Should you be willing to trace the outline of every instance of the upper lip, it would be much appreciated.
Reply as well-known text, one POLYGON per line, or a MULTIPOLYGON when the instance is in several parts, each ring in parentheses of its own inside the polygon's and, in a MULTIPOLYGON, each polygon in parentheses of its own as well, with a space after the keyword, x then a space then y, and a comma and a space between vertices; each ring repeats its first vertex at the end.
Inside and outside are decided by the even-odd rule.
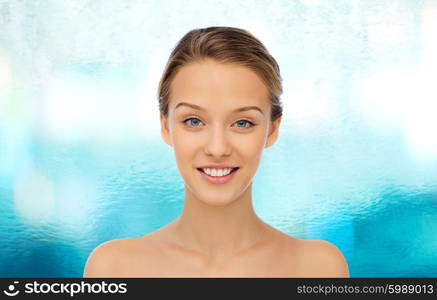
POLYGON ((234 166, 225 165, 221 164, 217 165, 210 164, 212 165, 207 165, 199 167, 200 168, 216 168, 220 169, 231 168, 238 168, 234 166))

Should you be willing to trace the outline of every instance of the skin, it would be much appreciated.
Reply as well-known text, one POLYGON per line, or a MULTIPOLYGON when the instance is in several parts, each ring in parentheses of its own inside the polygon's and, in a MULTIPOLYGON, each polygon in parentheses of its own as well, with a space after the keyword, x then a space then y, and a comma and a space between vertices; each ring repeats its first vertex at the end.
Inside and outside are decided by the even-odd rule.
POLYGON ((185 183, 184 208, 180 217, 158 230, 137 238, 118 239, 103 243, 90 254, 84 272, 84 277, 350 277, 345 258, 338 248, 326 241, 297 239, 281 232, 262 221, 255 213, 252 204, 252 181, 260 162, 263 150, 274 144, 278 137, 281 118, 274 121, 270 120, 271 105, 268 100, 268 91, 262 80, 250 69, 234 64, 223 64, 210 59, 189 64, 180 69, 174 78, 171 86, 168 117, 161 114, 161 134, 164 141, 174 149, 178 169, 185 183), (223 164, 240 167, 232 180, 225 184, 213 184, 205 180, 196 168, 209 164, 223 164), (257 106, 262 111, 252 110, 237 113, 233 110, 245 106, 257 106), (184 106, 176 107, 181 101, 202 107, 203 111, 184 106))

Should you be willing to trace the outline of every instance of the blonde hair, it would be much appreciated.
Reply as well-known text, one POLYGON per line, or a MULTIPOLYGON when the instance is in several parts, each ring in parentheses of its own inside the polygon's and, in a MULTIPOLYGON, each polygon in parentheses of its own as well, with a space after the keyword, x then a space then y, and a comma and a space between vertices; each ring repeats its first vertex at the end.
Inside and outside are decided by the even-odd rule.
POLYGON ((189 63, 200 61, 207 58, 210 58, 222 63, 235 63, 249 68, 257 73, 263 81, 268 89, 269 99, 272 105, 271 118, 272 122, 282 115, 282 104, 279 97, 282 93, 282 81, 279 66, 263 44, 249 32, 242 29, 231 27, 206 27, 208 28, 195 29, 190 31, 182 37, 173 50, 168 60, 160 81, 158 89, 159 109, 162 114, 167 117, 171 82, 178 70, 189 63))

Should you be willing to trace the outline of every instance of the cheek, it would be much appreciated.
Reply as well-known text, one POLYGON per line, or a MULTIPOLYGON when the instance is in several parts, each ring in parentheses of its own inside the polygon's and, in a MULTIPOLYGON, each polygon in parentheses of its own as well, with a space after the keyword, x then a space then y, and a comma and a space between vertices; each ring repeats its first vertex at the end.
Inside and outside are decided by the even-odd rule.
POLYGON ((187 163, 189 162, 188 158, 193 157, 199 148, 199 139, 194 135, 187 134, 183 132, 179 131, 175 131, 173 135, 174 149, 175 155, 177 160, 182 163, 187 163))
POLYGON ((240 153, 241 153, 246 157, 250 159, 260 159, 264 148, 265 142, 264 134, 261 132, 260 133, 249 136, 249 135, 242 137, 235 141, 238 148, 240 153))

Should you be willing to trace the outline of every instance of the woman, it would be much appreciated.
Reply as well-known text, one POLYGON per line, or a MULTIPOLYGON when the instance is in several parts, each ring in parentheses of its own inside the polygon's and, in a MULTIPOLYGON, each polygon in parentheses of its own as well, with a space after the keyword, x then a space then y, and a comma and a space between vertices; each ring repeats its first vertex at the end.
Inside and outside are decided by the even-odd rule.
POLYGON ((159 85, 159 102, 162 138, 167 144, 173 147, 179 171, 185 183, 184 211, 178 218, 155 232, 136 238, 119 239, 106 242, 97 247, 88 258, 83 277, 349 277, 348 267, 343 255, 335 246, 326 241, 297 239, 279 231, 262 221, 252 209, 252 180, 260 162, 263 150, 274 144, 277 139, 283 110, 279 98, 282 92, 281 78, 278 65, 262 43, 245 30, 229 27, 210 27, 189 31, 177 45, 171 54, 159 85))

